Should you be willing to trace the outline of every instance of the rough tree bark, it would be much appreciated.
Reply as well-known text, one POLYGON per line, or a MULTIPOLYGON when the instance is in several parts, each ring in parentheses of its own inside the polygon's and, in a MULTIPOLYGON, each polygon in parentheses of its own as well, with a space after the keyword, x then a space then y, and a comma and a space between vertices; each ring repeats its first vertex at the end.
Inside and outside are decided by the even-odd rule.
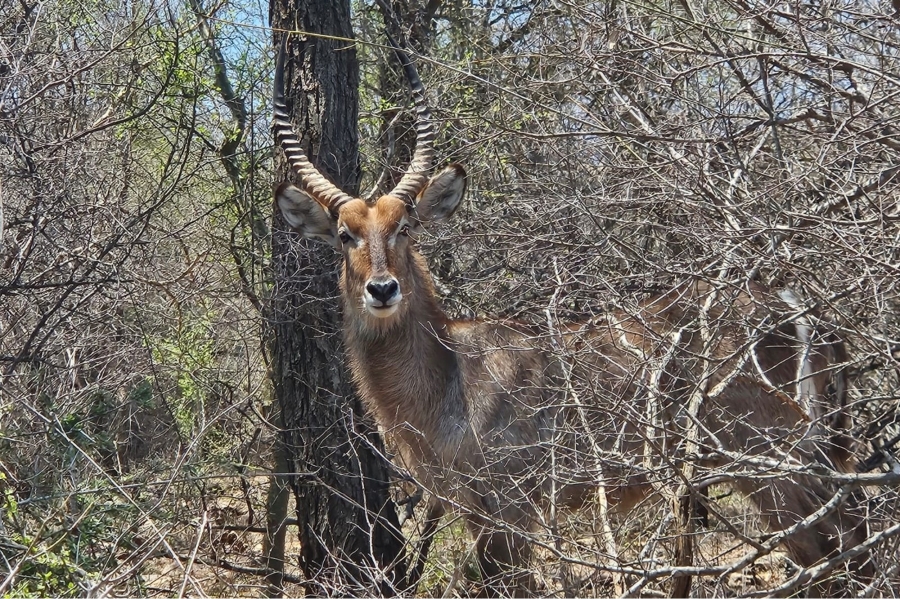
MULTIPOLYGON (((383 171, 378 180, 379 193, 386 193, 396 185, 402 177, 415 149, 416 136, 414 111, 403 109, 410 97, 399 61, 393 52, 388 52, 385 60, 379 63, 378 72, 379 91, 387 108, 382 111, 379 135, 381 142, 383 171)), ((433 23, 435 15, 441 4, 439 0, 416 0, 412 2, 397 0, 377 0, 378 10, 383 16, 387 32, 396 40, 404 42, 414 51, 427 54, 433 38, 433 23)))
MULTIPOLYGON (((352 388, 344 364, 340 333, 336 251, 322 244, 309 243, 288 232, 279 212, 275 210, 272 253, 275 282, 272 306, 272 372, 275 394, 282 414, 286 450, 293 481, 302 548, 300 562, 308 582, 309 595, 394 594, 394 582, 404 579, 403 546, 394 505, 388 493, 388 465, 381 456, 381 442, 352 388)), ((359 72, 354 44, 310 35, 293 34, 289 45, 285 67, 285 93, 292 106, 295 127, 313 163, 341 189, 356 195, 360 179, 357 136, 359 72)), ((351 39, 350 0, 270 0, 270 19, 275 31, 275 47, 279 49, 284 29, 351 39)), ((278 181, 290 176, 276 153, 278 181)))

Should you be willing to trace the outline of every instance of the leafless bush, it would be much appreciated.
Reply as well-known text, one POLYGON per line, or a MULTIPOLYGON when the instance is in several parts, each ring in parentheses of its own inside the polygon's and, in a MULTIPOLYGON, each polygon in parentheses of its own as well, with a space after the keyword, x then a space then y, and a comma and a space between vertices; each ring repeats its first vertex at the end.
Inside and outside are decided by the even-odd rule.
MULTIPOLYGON (((756 5, 738 2, 594 5, 556 2, 518 4, 501 2, 486 8, 446 4, 432 25, 432 44, 419 60, 444 137, 445 157, 465 164, 470 173, 470 194, 453 225, 432 228, 422 244, 446 307, 453 316, 510 317, 541 325, 549 305, 561 323, 601 316, 613 307, 631 304, 686 279, 724 280, 739 287, 753 281, 793 290, 847 341, 853 437, 863 479, 831 473, 836 489, 845 483, 866 511, 881 577, 894 577, 888 556, 894 547, 891 450, 896 439, 895 405, 897 377, 896 272, 897 163, 895 118, 897 27, 888 7, 880 4, 756 5)), ((744 508, 728 485, 712 488, 713 506, 725 515, 714 532, 697 532, 698 559, 709 565, 700 584, 711 593, 745 592, 732 585, 752 583, 754 589, 803 588, 810 572, 783 571, 775 564, 772 575, 725 576, 717 567, 740 562, 724 541, 740 529, 744 508)), ((617 556, 625 562, 650 555, 671 572, 673 556, 655 553, 674 528, 645 511, 640 529, 651 537, 617 556)), ((587 564, 616 564, 601 544, 587 564)), ((563 564, 574 555, 543 538, 563 564)), ((875 587, 891 594, 880 577, 875 587)))
MULTIPOLYGON (((219 113, 206 73, 204 43, 195 33, 195 17, 149 3, 98 2, 85 4, 5 2, 0 5, 0 163, 6 230, 0 242, 0 487, 3 493, 2 592, 12 594, 80 595, 119 586, 146 594, 148 564, 160 557, 182 564, 198 532, 212 536, 213 513, 235 492, 242 503, 261 502, 258 491, 241 493, 240 476, 258 460, 260 415, 269 398, 259 351, 260 321, 235 272, 233 252, 253 253, 248 226, 215 151, 231 131, 219 113)), ((251 204, 268 195, 268 182, 253 189, 252 177, 239 200, 251 204)), ((261 150, 248 137, 242 156, 247 163, 261 150)), ((242 84, 257 85, 259 74, 247 70, 242 84)), ((195 583, 183 567, 175 585, 195 583)), ((248 124, 262 129, 265 146, 265 114, 248 124)))
MULTIPOLYGON (((534 336, 563 365, 591 357, 553 346, 554 330, 626 309, 689 279, 793 291, 810 317, 847 344, 848 356, 834 364, 849 376, 849 431, 828 412, 821 421, 853 440, 856 470, 736 458, 731 473, 705 467, 687 450, 620 455, 623 461, 647 460, 655 485, 637 511, 615 515, 600 500, 578 512, 556 511, 532 537, 539 590, 585 594, 672 593, 674 573, 695 575, 691 593, 712 595, 802 593, 811 582, 830 580, 857 594, 894 594, 897 510, 898 290, 898 21, 887 3, 757 4, 740 1, 636 3, 501 0, 493 3, 394 3, 414 47, 438 127, 440 160, 463 162, 469 173, 469 191, 452 224, 429 227, 419 242, 450 316, 512 319, 534 328, 534 336), (850 580, 845 558, 804 568, 791 565, 729 477, 737 467, 758 477, 815 476, 838 499, 864 512, 876 573, 874 580, 850 580), (710 528, 688 523, 672 502, 688 496, 710 508, 710 528), (692 565, 686 564, 675 537, 692 529, 692 565)), ((4 510, 0 555, 7 566, 2 592, 73 594, 123 585, 132 592, 240 593, 262 573, 258 548, 263 482, 247 476, 267 464, 269 395, 260 313, 271 290, 267 226, 270 207, 268 32, 256 29, 266 8, 238 3, 168 7, 151 3, 0 2, 0 188, 4 229, 0 243, 0 487, 4 510), (249 575, 247 579, 227 579, 226 566, 249 575), (204 561, 215 582, 201 580, 204 561)), ((363 190, 368 190, 405 149, 400 89, 384 89, 390 64, 378 11, 362 6, 355 13, 362 74, 363 190)), ((421 592, 476 591, 469 542, 457 520, 445 518, 426 565, 421 592)), ((609 408, 616 420, 646 428, 645 415, 624 404, 609 408)), ((408 540, 423 510, 409 503, 408 540)))

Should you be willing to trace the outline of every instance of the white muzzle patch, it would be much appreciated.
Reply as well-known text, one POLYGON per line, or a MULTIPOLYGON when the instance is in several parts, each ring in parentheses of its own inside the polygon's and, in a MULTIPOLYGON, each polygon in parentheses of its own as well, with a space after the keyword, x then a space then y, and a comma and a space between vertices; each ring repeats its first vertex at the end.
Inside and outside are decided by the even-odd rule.
POLYGON ((363 292, 363 304, 366 310, 369 314, 378 318, 386 318, 391 316, 396 312, 403 297, 400 290, 385 302, 381 302, 370 295, 367 290, 363 292))

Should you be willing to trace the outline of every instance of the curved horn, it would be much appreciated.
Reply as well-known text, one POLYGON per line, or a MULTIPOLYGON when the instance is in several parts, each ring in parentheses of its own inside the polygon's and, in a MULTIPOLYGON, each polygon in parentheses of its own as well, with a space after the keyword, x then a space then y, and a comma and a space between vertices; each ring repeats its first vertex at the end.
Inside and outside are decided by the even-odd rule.
POLYGON ((415 150, 409 166, 398 184, 389 195, 402 199, 409 205, 414 205, 416 197, 424 188, 428 180, 427 173, 431 168, 434 157, 434 144, 435 134, 431 115, 425 96, 425 91, 415 67, 406 51, 401 48, 388 33, 388 39, 402 65, 413 95, 417 116, 416 129, 417 133, 415 150))
POLYGON ((301 144, 291 124, 289 112, 284 99, 284 65, 288 36, 284 34, 275 69, 273 98, 274 108, 274 131, 276 142, 281 146, 291 168, 299 175, 306 192, 316 201, 335 216, 343 204, 353 199, 324 177, 310 161, 301 148, 301 144))

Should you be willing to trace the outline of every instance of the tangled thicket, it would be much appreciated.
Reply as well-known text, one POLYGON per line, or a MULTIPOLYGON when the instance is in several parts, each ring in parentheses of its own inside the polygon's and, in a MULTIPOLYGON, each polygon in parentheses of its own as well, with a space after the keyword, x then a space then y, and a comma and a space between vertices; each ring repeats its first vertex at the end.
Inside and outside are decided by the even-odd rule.
MULTIPOLYGON (((238 2, 176 8, 149 2, 0 2, 0 180, 5 228, 0 244, 0 555, 6 566, 0 593, 75 594, 121 586, 132 592, 238 593, 258 583, 260 530, 272 437, 263 314, 271 290, 267 235, 271 212, 270 57, 268 33, 254 28, 267 8, 238 2)), ((424 41, 417 59, 440 128, 439 157, 465 164, 470 182, 467 199, 451 224, 431 229, 421 244, 450 315, 510 318, 542 325, 586 319, 691 278, 791 289, 845 339, 849 349, 850 405, 871 535, 880 572, 873 585, 891 595, 898 514, 894 481, 900 321, 897 284, 900 265, 900 23, 886 2, 756 3, 740 0, 589 3, 557 0, 501 0, 491 3, 409 2, 410 22, 424 41)), ((655 573, 643 592, 663 592, 673 565, 671 505, 661 501, 618 523, 614 551, 573 537, 605 538, 592 516, 569 516, 559 541, 546 540, 540 575, 549 589, 580 580, 578 592, 604 594, 642 582, 636 564, 655 573)), ((744 554, 735 532, 761 539, 743 502, 724 483, 709 490, 722 520, 694 533, 701 592, 722 595, 775 588, 796 574, 780 564, 721 575, 744 554)), ((354 4, 363 73, 361 136, 366 190, 381 173, 398 91, 379 89, 378 68, 388 62, 375 9, 354 4)), ((442 591, 467 555, 452 523, 435 544, 424 581, 442 591)))

